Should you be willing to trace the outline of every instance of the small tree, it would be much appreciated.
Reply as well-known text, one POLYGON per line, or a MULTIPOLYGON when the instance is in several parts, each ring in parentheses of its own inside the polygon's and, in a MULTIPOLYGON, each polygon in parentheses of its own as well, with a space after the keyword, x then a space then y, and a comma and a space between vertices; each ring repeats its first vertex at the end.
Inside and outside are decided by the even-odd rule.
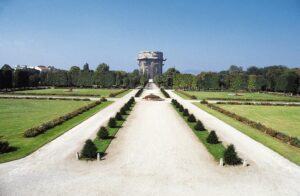
POLYGON ((237 165, 242 163, 242 161, 238 156, 235 150, 235 148, 233 144, 230 144, 227 148, 224 153, 224 162, 229 165, 237 165))
POLYGON ((97 133, 98 138, 101 139, 107 139, 109 135, 109 134, 106 128, 102 126, 101 126, 98 132, 97 133))
POLYGON ((109 127, 111 128, 115 128, 116 126, 116 122, 115 118, 110 118, 108 124, 109 127))
POLYGON ((97 149, 95 145, 92 141, 93 140, 87 139, 89 140, 86 140, 85 144, 81 152, 81 156, 85 158, 89 158, 91 159, 96 158, 97 154, 97 149))
POLYGON ((187 122, 196 122, 195 116, 192 114, 190 114, 187 120, 189 121, 187 122))
POLYGON ((119 120, 123 120, 123 118, 120 112, 117 112, 115 116, 116 120, 121 121, 119 120))
POLYGON ((219 143, 218 137, 217 136, 215 132, 216 131, 212 131, 208 134, 210 135, 207 137, 207 142, 211 144, 215 144, 219 143))
POLYGON ((204 131, 205 129, 205 128, 201 121, 199 120, 198 119, 194 127, 196 129, 194 130, 200 131, 204 131))
POLYGON ((188 116, 189 114, 189 113, 188 109, 184 109, 183 112, 183 116, 188 116))

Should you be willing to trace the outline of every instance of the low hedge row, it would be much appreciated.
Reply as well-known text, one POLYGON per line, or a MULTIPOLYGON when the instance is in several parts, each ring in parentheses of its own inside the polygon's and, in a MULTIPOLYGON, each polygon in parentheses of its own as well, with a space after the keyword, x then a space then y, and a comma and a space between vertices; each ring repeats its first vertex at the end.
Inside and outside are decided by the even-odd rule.
POLYGON ((296 104, 290 103, 291 104, 285 103, 276 103, 272 102, 274 103, 270 102, 234 102, 230 101, 232 102, 216 102, 216 104, 220 104, 235 105, 255 105, 270 106, 300 106, 300 104, 296 104))
POLYGON ((170 95, 166 92, 164 88, 160 88, 160 89, 162 93, 166 98, 170 98, 170 95))
POLYGON ((8 93, 6 94, 22 95, 33 95, 40 96, 38 95, 45 96, 77 96, 75 97, 80 96, 85 97, 83 96, 90 97, 98 97, 101 95, 99 94, 66 94, 60 93, 62 94, 58 93, 32 93, 28 92, 28 93, 23 92, 25 93, 11 92, 13 93, 8 93))
POLYGON ((124 92, 128 91, 128 89, 124 89, 122 90, 121 90, 115 93, 111 93, 110 92, 109 97, 115 97, 119 95, 120 94, 124 93, 124 92))
POLYGON ((59 117, 47 122, 42 124, 39 126, 28 129, 23 133, 24 137, 34 137, 45 132, 50 129, 56 126, 61 124, 70 119, 100 104, 102 103, 100 101, 96 101, 75 110, 65 115, 59 117))
MULTIPOLYGON (((85 144, 82 149, 80 154, 80 158, 88 160, 92 160, 96 159, 99 150, 97 147, 95 143, 99 141, 99 142, 103 142, 103 140, 112 140, 112 139, 114 135, 110 135, 110 134, 109 130, 113 128, 118 128, 117 125, 117 121, 123 121, 127 120, 121 115, 126 115, 135 102, 134 98, 132 97, 128 102, 124 104, 124 105, 120 110, 120 111, 116 113, 115 117, 110 118, 106 127, 102 126, 99 129, 97 133, 97 137, 94 141, 90 140, 91 139, 86 140, 85 144)), ((107 148, 110 142, 106 142, 107 148)), ((105 152, 100 152, 101 155, 105 152)))
POLYGON ((12 96, 9 97, 5 96, 0 96, 0 99, 26 99, 41 100, 64 100, 79 101, 90 101, 90 99, 88 98, 71 98, 55 97, 28 97, 12 96))
POLYGON ((135 97, 140 97, 143 91, 143 88, 142 88, 140 89, 139 89, 135 95, 135 97))
POLYGON ((208 134, 207 131, 200 120, 196 120, 196 119, 193 114, 189 114, 188 110, 183 107, 177 100, 173 99, 172 98, 172 103, 178 110, 182 115, 183 117, 188 116, 188 117, 184 119, 194 131, 197 136, 203 143, 207 148, 210 153, 216 158, 214 159, 220 158, 220 153, 217 151, 223 152, 221 156, 224 160, 226 164, 231 165, 238 165, 242 163, 242 159, 239 158, 237 154, 233 145, 229 145, 226 149, 220 141, 215 131, 211 130, 208 134), (204 131, 203 134, 199 134, 200 132, 198 131, 204 131), (190 123, 195 123, 196 121, 196 124, 192 124, 190 123), (193 127, 191 126, 194 125, 193 127))
POLYGON ((0 143, 0 154, 5 153, 10 151, 11 147, 10 148, 9 144, 6 140, 2 140, 1 138, 0 143))
POLYGON ((253 121, 249 119, 236 114, 232 112, 226 110, 220 107, 213 104, 208 103, 207 105, 208 107, 234 119, 245 124, 254 128, 271 136, 287 144, 300 148, 300 141, 298 138, 289 136, 281 132, 275 130, 271 128, 269 128, 262 124, 258 122, 253 121))
POLYGON ((176 90, 178 92, 190 98, 191 99, 196 99, 198 98, 194 95, 191 95, 182 90, 178 90, 180 89, 176 90))
POLYGON ((236 98, 225 98, 211 97, 209 98, 205 98, 208 100, 221 100, 228 101, 226 100, 231 101, 229 100, 238 101, 258 101, 273 102, 277 101, 278 102, 300 102, 300 98, 299 100, 286 100, 270 99, 252 99, 236 98))

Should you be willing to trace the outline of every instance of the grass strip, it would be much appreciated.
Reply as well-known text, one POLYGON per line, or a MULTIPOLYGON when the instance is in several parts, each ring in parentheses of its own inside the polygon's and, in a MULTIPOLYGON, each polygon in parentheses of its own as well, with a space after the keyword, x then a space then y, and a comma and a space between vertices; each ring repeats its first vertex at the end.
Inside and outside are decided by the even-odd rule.
POLYGON ((212 156, 213 156, 216 161, 219 161, 222 157, 223 159, 224 152, 226 148, 225 147, 221 142, 217 144, 209 144, 206 140, 207 136, 208 138, 209 132, 207 131, 196 131, 194 127, 196 123, 194 122, 188 122, 187 118, 189 117, 183 116, 183 113, 179 111, 180 110, 173 105, 172 105, 174 108, 178 113, 184 120, 192 130, 198 138, 204 145, 212 156))

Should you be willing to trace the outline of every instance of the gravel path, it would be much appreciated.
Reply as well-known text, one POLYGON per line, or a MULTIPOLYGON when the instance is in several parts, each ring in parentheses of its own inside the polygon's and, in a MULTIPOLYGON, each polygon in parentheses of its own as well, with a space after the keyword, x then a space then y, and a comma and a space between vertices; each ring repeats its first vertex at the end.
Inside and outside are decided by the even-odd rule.
MULTIPOLYGON (((110 146, 105 160, 91 162, 79 161, 75 160, 75 153, 82 145, 85 139, 93 136, 97 127, 101 124, 134 93, 133 91, 107 108, 81 124, 26 158, 16 161, 0 165, 0 195, 115 195, 225 195, 287 195, 291 196, 300 194, 300 190, 297 186, 300 180, 299 169, 293 166, 272 171, 272 164, 269 170, 263 161, 256 163, 249 167, 220 167, 212 158, 187 125, 175 111, 169 103, 170 100, 154 102, 137 99, 137 104, 123 127, 118 133, 110 146)), ((145 90, 142 96, 152 93, 161 95, 156 87, 150 85, 149 90, 145 90)), ((252 154, 260 154, 261 146, 254 146, 252 154)))

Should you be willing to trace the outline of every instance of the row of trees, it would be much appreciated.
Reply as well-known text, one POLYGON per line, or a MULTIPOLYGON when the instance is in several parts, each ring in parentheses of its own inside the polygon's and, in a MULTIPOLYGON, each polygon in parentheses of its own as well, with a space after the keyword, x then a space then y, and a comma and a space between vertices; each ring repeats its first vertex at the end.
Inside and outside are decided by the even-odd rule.
POLYGON ((45 72, 41 72, 37 70, 33 69, 18 69, 14 70, 8 65, 4 65, 0 70, 0 89, 20 88, 25 87, 47 86, 70 87, 88 87, 97 86, 103 88, 121 87, 126 88, 133 88, 145 82, 145 77, 139 75, 138 70, 134 70, 131 74, 123 71, 111 71, 108 65, 104 63, 100 64, 95 71, 89 69, 89 65, 86 63, 81 70, 79 66, 72 66, 69 71, 65 70, 56 69, 49 71, 45 72))
POLYGON ((177 69, 171 68, 162 75, 156 77, 155 82, 160 85, 164 86, 168 88, 175 88, 187 90, 237 90, 260 91, 272 91, 290 93, 300 93, 300 69, 298 68, 291 69, 287 67, 283 66, 272 66, 260 68, 254 66, 250 67, 245 71, 240 67, 233 65, 227 70, 219 72, 202 72, 198 75, 186 74, 181 74, 177 69))

